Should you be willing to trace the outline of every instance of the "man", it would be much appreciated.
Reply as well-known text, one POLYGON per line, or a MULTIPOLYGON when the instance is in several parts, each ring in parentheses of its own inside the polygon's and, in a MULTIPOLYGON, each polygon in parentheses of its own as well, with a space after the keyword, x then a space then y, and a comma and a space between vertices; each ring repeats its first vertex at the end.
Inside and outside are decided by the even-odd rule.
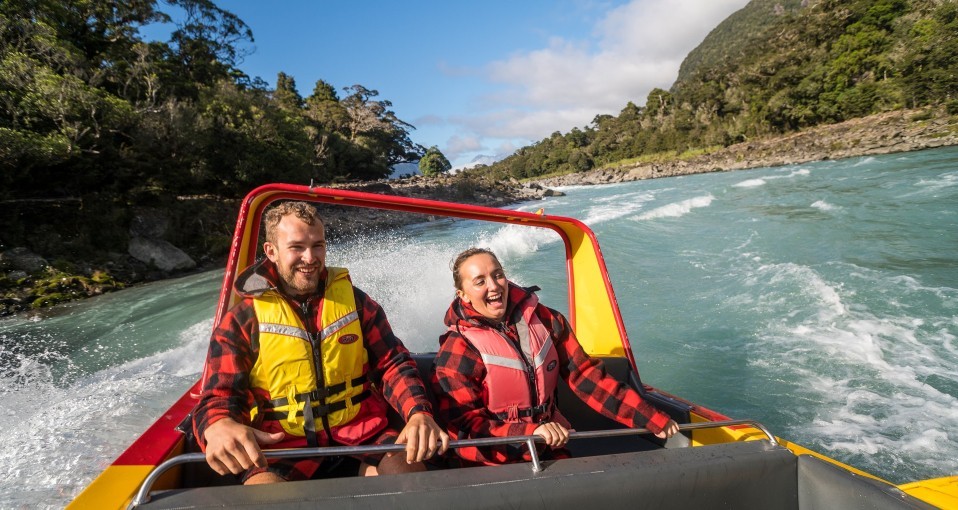
POLYGON ((233 288, 243 299, 228 312, 213 332, 208 358, 208 376, 193 414, 195 435, 211 467, 220 474, 235 473, 247 484, 309 479, 318 471, 322 458, 279 460, 267 464, 259 445, 282 447, 406 443, 405 454, 370 455, 360 458, 360 475, 387 474, 425 470, 422 461, 446 450, 449 436, 435 423, 430 402, 409 352, 393 333, 382 308, 358 288, 353 287, 345 268, 326 267, 325 227, 314 206, 304 202, 284 202, 264 214, 266 238, 263 248, 267 259, 246 269, 237 279, 233 288), (398 434, 387 418, 389 404, 407 421, 398 434))

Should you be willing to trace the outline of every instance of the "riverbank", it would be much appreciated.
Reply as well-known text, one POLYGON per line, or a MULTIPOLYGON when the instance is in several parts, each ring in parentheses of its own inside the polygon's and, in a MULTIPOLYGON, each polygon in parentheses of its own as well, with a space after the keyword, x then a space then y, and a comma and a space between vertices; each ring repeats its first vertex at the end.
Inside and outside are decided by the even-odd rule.
MULTIPOLYGON (((115 241, 116 246, 104 246, 98 257, 64 254, 63 246, 70 247, 68 234, 55 232, 40 223, 37 248, 7 247, 0 254, 0 317, 125 288, 131 285, 188 274, 196 271, 222 267, 230 245, 240 201, 204 196, 183 196, 159 205, 136 207, 107 219, 130 225, 128 235, 115 241)), ((395 180, 333 186, 351 190, 498 207, 554 195, 553 187, 576 185, 594 185, 711 172, 775 166, 958 145, 958 117, 941 110, 902 110, 815 128, 784 136, 744 142, 695 156, 629 164, 539 179, 533 182, 485 182, 463 175, 418 176, 395 180)), ((319 207, 327 225, 327 236, 332 242, 355 235, 393 229, 431 219, 402 213, 330 206, 319 207)), ((58 219, 82 206, 78 203, 30 204, 30 212, 41 206, 57 208, 58 219)))
MULTIPOLYGON (((80 219, 82 201, 39 201, 27 204, 8 204, 8 210, 20 206, 22 210, 13 212, 26 223, 18 228, 37 233, 29 238, 34 244, 30 246, 0 247, 0 317, 123 289, 132 285, 186 275, 194 272, 223 267, 232 241, 240 200, 206 196, 180 196, 166 201, 128 207, 117 203, 117 212, 106 218, 96 217, 97 222, 110 221, 98 228, 118 230, 116 224, 125 225, 123 237, 113 234, 114 242, 94 250, 72 249, 78 228, 62 221, 66 216, 86 229, 98 227, 80 219)), ((334 185, 330 187, 415 198, 434 199, 486 206, 501 207, 523 201, 540 199, 555 193, 536 184, 521 184, 517 182, 482 182, 466 176, 443 175, 429 178, 418 176, 396 180, 334 185)), ((390 230, 431 219, 404 213, 325 205, 318 206, 327 226, 327 238, 332 242, 354 236, 390 230)))
POLYGON ((820 126, 778 137, 743 142, 703 154, 665 161, 629 164, 596 169, 591 171, 544 178, 536 181, 540 185, 548 187, 607 184, 619 182, 721 171, 780 166, 833 159, 913 151, 954 145, 958 145, 958 116, 949 114, 942 108, 932 109, 898 110, 830 125, 820 126))

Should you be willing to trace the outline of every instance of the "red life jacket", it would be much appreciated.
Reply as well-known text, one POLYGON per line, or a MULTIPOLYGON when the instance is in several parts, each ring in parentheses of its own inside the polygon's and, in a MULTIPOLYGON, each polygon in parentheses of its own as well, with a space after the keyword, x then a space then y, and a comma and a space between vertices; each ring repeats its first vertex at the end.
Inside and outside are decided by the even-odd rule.
POLYGON ((521 313, 521 318, 516 324, 519 340, 519 347, 502 332, 486 326, 460 323, 458 330, 463 337, 478 350, 485 366, 484 393, 486 407, 503 421, 514 423, 520 422, 535 423, 555 421, 569 428, 569 423, 558 411, 554 398, 559 376, 558 355, 548 330, 534 313, 539 300, 534 293, 517 305, 521 313))

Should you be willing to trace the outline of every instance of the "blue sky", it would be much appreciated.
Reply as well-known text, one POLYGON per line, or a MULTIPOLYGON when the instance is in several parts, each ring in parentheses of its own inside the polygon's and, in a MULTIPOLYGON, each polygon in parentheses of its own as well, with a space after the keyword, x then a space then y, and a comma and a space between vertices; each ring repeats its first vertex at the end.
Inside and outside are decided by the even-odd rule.
POLYGON ((293 76, 302 96, 310 95, 317 80, 325 80, 342 93, 342 88, 357 84, 379 92, 378 99, 391 101, 398 117, 416 127, 410 132, 413 141, 427 147, 436 145, 457 168, 495 161, 558 130, 564 134, 574 127, 585 127, 599 114, 617 114, 630 100, 642 107, 651 88, 670 88, 685 55, 728 15, 745 6, 748 0, 562 0, 404 1, 383 2, 298 0, 217 0, 216 4, 246 22, 256 38, 239 67, 251 77, 259 77, 274 87, 278 71, 293 76))

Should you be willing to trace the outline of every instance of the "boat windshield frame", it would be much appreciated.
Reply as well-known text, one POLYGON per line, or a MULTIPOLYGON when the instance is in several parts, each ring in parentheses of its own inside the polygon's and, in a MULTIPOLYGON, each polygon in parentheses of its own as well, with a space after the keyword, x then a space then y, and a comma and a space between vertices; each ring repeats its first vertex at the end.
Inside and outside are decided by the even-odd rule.
POLYGON ((341 206, 367 208, 452 218, 467 219, 549 229, 558 234, 564 246, 568 289, 568 319, 581 345, 590 355, 626 357, 637 374, 637 368, 629 340, 600 248, 594 232, 582 222, 574 218, 546 214, 541 210, 535 213, 522 211, 358 191, 287 184, 269 184, 254 189, 244 198, 239 212, 213 324, 219 323, 225 312, 240 299, 233 291, 233 283, 240 271, 254 262, 257 254, 262 214, 273 203, 283 200, 297 200, 341 206))

